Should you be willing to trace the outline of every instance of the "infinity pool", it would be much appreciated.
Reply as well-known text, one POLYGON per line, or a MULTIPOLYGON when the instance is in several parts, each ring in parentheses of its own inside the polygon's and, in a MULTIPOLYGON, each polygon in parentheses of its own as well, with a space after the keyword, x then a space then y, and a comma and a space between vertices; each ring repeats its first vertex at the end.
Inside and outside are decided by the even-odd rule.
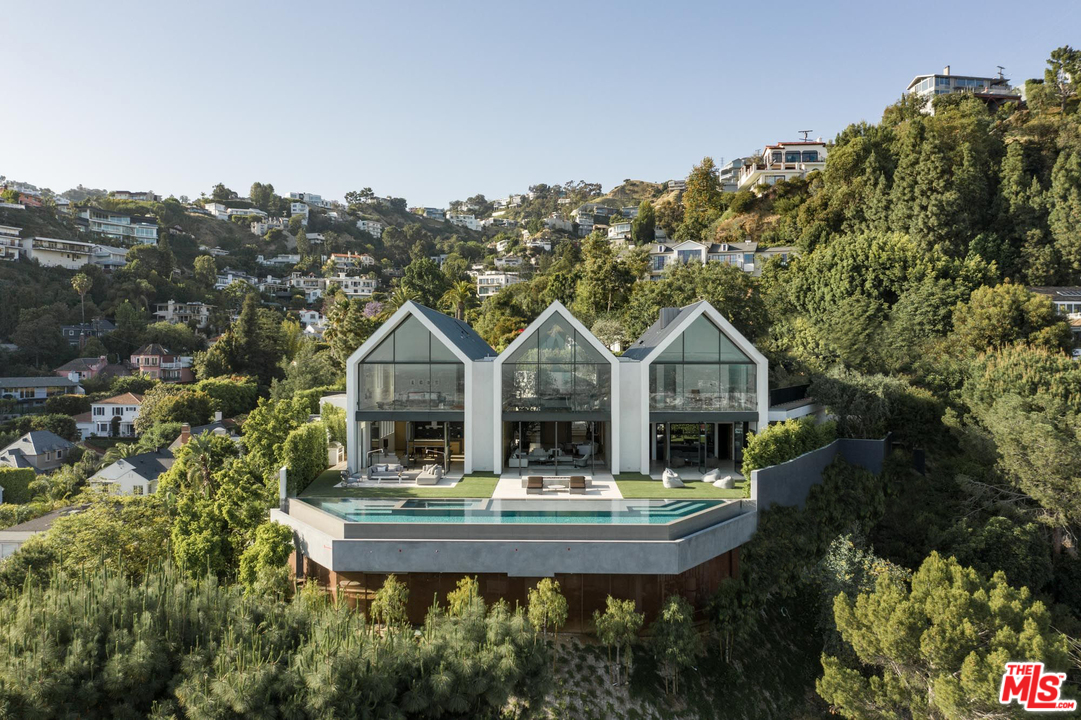
POLYGON ((433 499, 382 500, 378 499, 304 497, 304 502, 351 523, 506 524, 664 525, 727 504, 728 501, 700 500, 562 500, 433 499))

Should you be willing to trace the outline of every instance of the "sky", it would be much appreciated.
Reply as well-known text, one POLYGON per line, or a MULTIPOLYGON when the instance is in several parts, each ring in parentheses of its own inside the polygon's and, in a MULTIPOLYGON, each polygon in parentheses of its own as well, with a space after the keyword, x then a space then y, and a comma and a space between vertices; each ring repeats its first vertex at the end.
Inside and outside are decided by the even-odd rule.
POLYGON ((4 59, 0 95, 0 174, 59 192, 78 185, 197 197, 220 181, 245 196, 252 181, 271 182, 279 194, 304 190, 334 200, 362 187, 406 199, 410 205, 441 206, 477 193, 500 198, 538 183, 601 182, 606 191, 626 178, 659 181, 682 177, 705 156, 731 161, 773 142, 798 139, 800 129, 829 140, 853 121, 876 122, 916 74, 939 72, 948 63, 955 74, 993 75, 1000 64, 1016 84, 1041 75, 1053 47, 1081 43, 1081 11, 1076 0, 1053 1, 756 3, 655 1, 433 2, 36 2, 0 0, 0 45, 4 59))

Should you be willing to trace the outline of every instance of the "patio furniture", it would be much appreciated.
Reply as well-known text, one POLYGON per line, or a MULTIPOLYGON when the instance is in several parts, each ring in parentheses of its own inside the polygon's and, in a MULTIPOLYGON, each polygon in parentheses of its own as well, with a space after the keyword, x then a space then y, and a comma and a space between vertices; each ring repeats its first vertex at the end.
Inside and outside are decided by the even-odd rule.
POLYGON ((544 488, 544 479, 540 476, 528 476, 526 479, 526 490, 527 494, 543 493, 544 488))
POLYGON ((586 468, 590 463, 590 458, 592 454, 592 450, 590 446, 586 445, 587 446, 579 446, 584 448, 584 452, 581 456, 574 459, 573 463, 574 467, 586 468))
POLYGON ((519 468, 528 467, 529 463, 528 455, 516 451, 510 455, 508 462, 508 467, 519 468))
POLYGON ((705 473, 702 479, 705 483, 713 484, 721 478, 720 470, 716 468, 710 470, 705 473))
POLYGON ((416 485, 437 485, 444 476, 443 466, 436 464, 426 465, 417 477, 415 481, 416 485))
POLYGON ((730 475, 729 475, 714 481, 713 486, 722 489, 734 489, 735 485, 735 479, 730 475))
POLYGON ((549 451, 539 446, 531 449, 527 455, 527 459, 537 462, 543 463, 549 459, 549 451))
POLYGON ((385 480, 398 480, 400 483, 403 467, 399 464, 396 463, 392 464, 378 464, 370 466, 367 470, 366 479, 370 481, 381 482, 385 480))
POLYGON ((678 473, 670 468, 666 468, 662 474, 662 482, 664 487, 669 489, 686 487, 685 486, 678 473))
POLYGON ((586 494, 586 481, 584 476, 571 476, 569 479, 569 493, 574 494, 586 494))

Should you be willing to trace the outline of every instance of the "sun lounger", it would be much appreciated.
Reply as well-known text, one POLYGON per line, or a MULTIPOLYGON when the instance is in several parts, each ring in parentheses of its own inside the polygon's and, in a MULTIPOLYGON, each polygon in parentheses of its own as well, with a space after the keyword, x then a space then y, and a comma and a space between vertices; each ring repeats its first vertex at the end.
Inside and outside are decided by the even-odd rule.
POLYGON ((526 479, 526 490, 527 494, 542 493, 544 489, 544 481, 542 476, 528 476, 526 479))
POLYGON ((568 489, 571 494, 586 494, 586 480, 584 476, 571 476, 569 479, 569 484, 568 489))

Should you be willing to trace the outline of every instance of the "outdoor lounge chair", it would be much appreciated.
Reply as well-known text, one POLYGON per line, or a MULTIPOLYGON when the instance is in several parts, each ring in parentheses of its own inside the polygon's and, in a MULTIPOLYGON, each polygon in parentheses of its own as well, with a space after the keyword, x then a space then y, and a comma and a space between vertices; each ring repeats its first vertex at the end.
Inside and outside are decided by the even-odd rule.
POLYGON ((526 479, 526 490, 527 494, 542 493, 544 489, 544 484, 543 477, 539 476, 528 476, 526 479))
POLYGON ((584 476, 571 476, 569 479, 569 493, 574 494, 586 494, 586 480, 584 476))

